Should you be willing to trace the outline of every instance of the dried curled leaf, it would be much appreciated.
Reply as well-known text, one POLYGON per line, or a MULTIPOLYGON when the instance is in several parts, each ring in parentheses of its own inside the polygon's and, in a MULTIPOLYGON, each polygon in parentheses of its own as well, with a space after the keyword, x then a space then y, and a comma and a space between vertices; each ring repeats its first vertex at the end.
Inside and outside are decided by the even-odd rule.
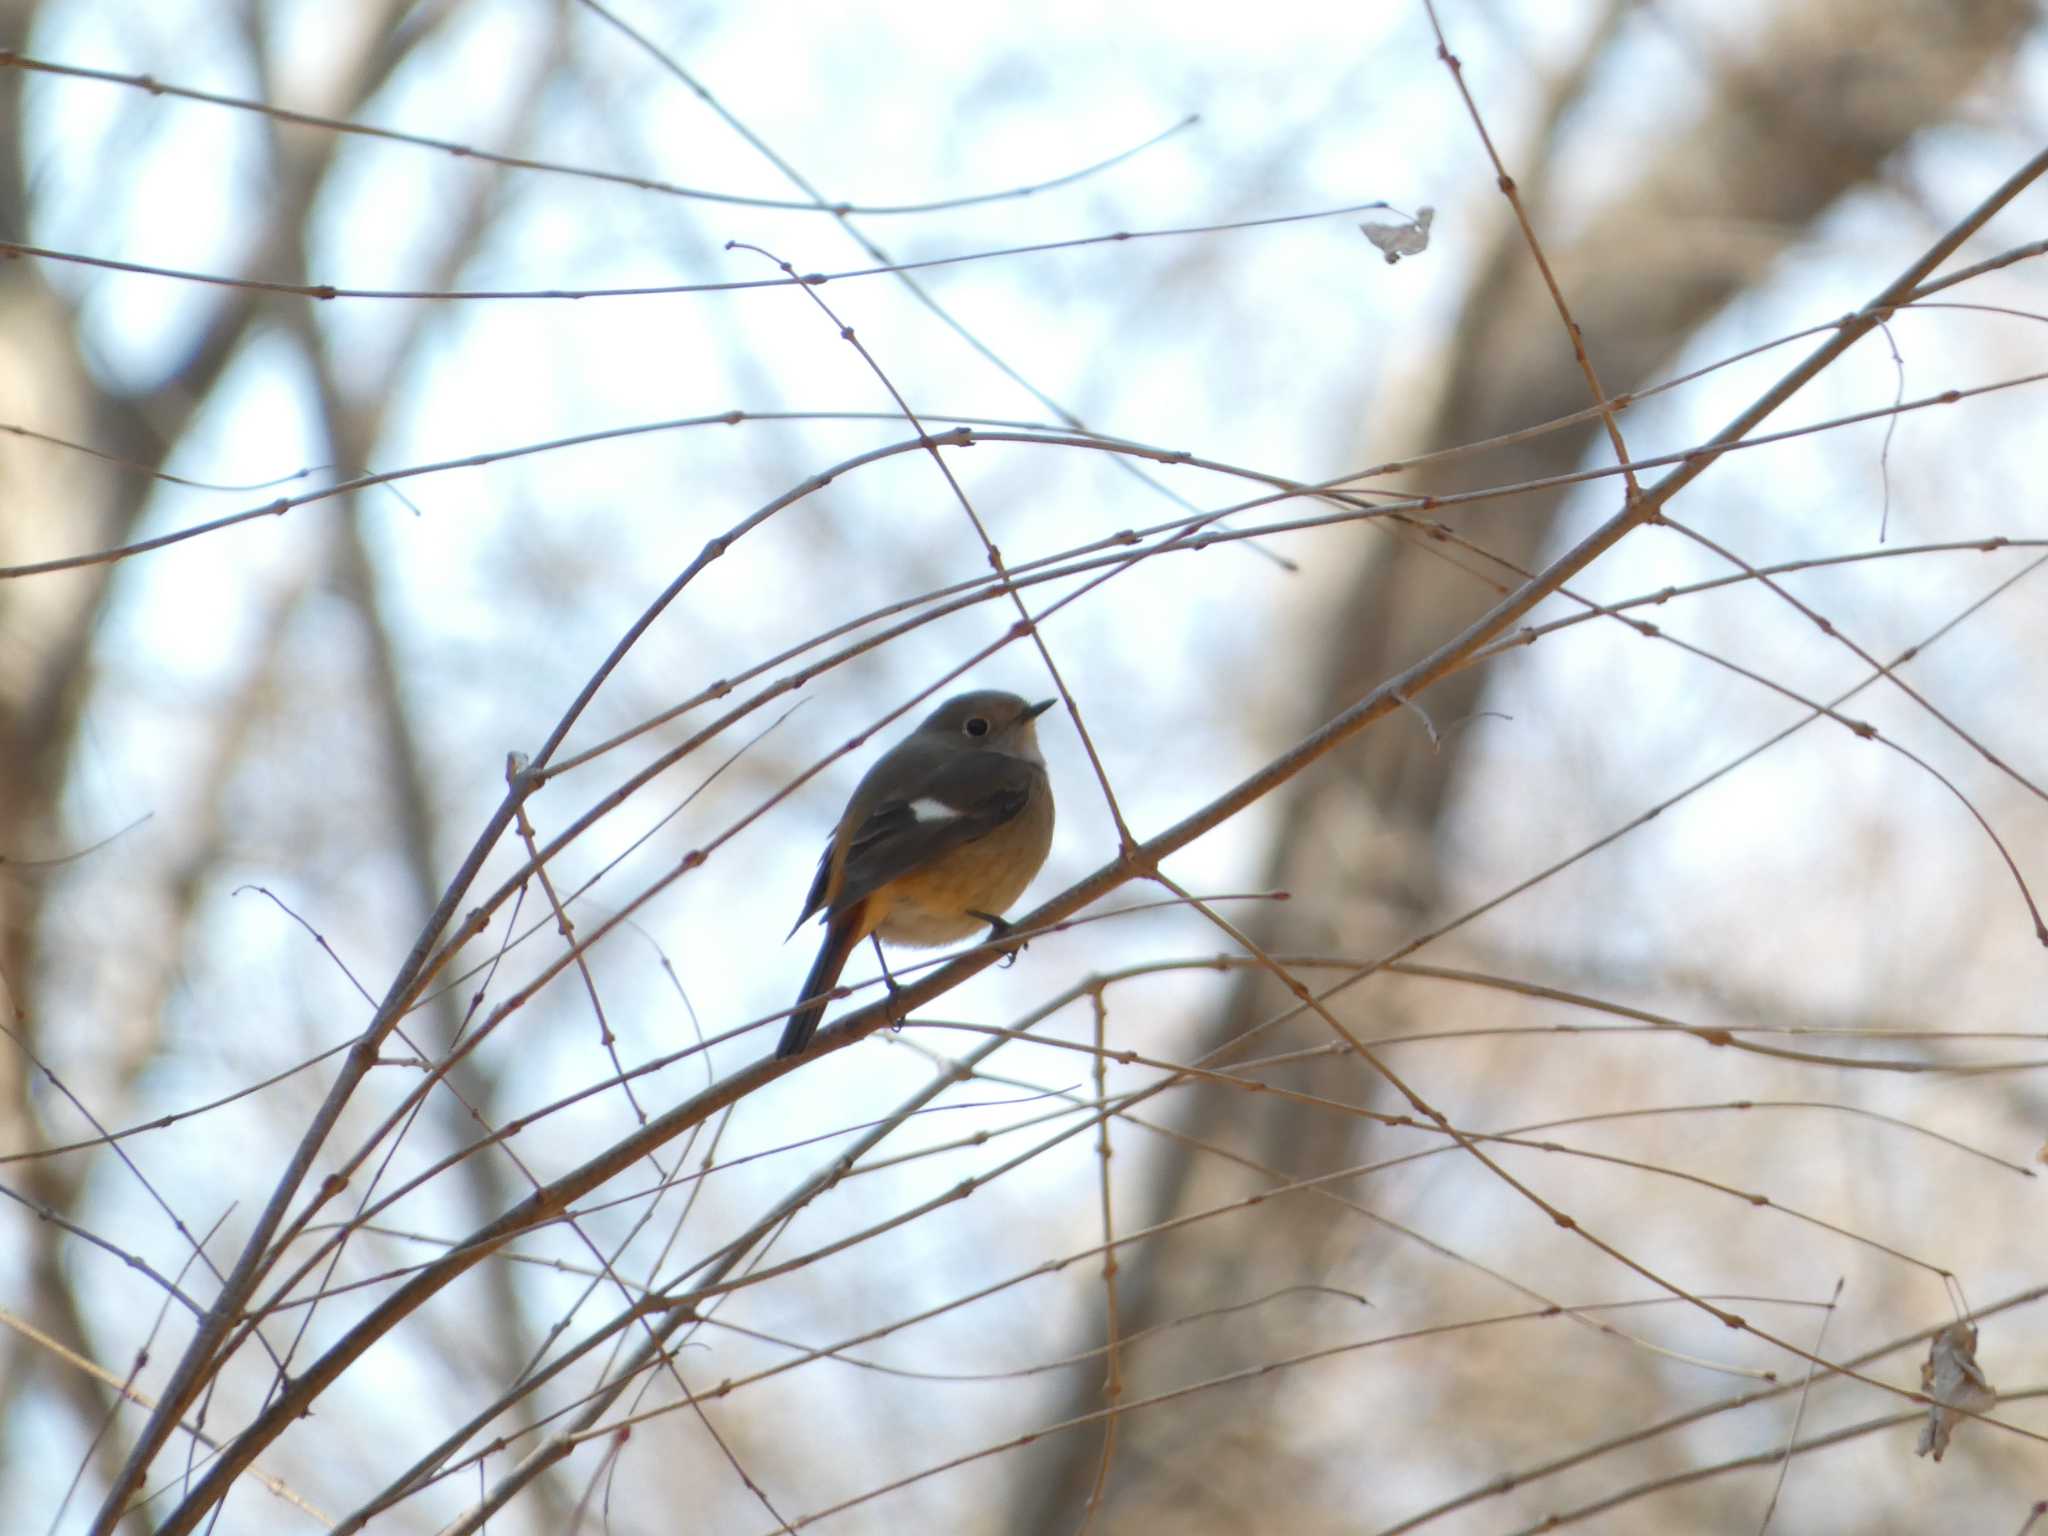
POLYGON ((1433 207, 1426 205, 1418 209, 1415 217, 1393 224, 1360 223, 1360 231, 1381 251, 1388 265, 1396 264, 1402 257, 1416 255, 1427 249, 1430 229, 1434 215, 1433 207))
POLYGON ((1975 1359, 1978 1330, 1967 1322, 1957 1322, 1942 1330, 1931 1342, 1929 1356, 1921 1368, 1921 1389, 1933 1398, 1916 1452, 1940 1462, 1963 1409, 1967 1413, 1984 1413, 1997 1403, 1997 1396, 1975 1359))

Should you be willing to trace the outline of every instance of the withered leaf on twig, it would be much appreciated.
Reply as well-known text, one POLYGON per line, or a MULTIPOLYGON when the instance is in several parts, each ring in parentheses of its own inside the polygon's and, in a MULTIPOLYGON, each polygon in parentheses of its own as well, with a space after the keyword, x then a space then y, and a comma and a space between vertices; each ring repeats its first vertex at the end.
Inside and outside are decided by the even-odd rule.
POLYGON ((1929 1356, 1921 1368, 1922 1390, 1934 1399, 1928 1410, 1928 1420, 1922 1429, 1916 1453, 1941 1461, 1955 1426, 1963 1416, 1957 1409, 1972 1413, 1987 1412, 1998 1399, 1976 1360, 1977 1328, 1966 1322, 1957 1322, 1942 1330, 1931 1342, 1929 1356))

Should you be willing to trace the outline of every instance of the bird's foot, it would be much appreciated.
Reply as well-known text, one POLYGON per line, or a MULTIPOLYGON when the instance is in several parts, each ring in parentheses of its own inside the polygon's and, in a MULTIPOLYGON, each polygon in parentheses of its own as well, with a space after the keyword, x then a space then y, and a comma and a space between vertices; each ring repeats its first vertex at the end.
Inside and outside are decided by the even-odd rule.
MULTIPOLYGON (((1002 917, 968 908, 966 915, 989 925, 990 931, 987 942, 991 943, 1003 941, 1013 931, 1013 925, 1002 917)), ((1005 967, 1012 966, 1027 944, 1019 943, 1017 947, 1004 956, 1000 964, 1005 967)))
MULTIPOLYGON (((871 935, 874 950, 892 1005, 902 990, 889 969, 879 938, 871 935)), ((900 1033, 904 1023, 903 1015, 894 1012, 893 1006, 890 1011, 890 1029, 900 1033)))

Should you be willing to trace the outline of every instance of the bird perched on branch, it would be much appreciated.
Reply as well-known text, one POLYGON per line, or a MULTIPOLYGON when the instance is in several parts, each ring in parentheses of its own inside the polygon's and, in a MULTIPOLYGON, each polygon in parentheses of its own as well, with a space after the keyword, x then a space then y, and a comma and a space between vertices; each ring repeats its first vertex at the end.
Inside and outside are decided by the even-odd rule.
POLYGON ((823 913, 825 938, 777 1049, 778 1058, 800 1054, 811 1039, 846 960, 863 939, 910 947, 935 947, 965 938, 986 925, 998 937, 1007 927, 1000 914, 1020 895, 1045 861, 1054 829, 1054 804, 1034 722, 1058 700, 1032 704, 1011 693, 978 690, 940 704, 909 736, 878 759, 859 782, 824 852, 796 929, 814 914, 823 913))

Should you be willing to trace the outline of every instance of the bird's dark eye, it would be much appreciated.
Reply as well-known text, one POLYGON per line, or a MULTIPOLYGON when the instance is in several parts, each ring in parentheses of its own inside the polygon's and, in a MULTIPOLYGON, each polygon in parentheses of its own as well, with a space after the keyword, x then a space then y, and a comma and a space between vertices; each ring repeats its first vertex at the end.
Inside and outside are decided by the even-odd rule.
POLYGON ((963 728, 967 735, 978 738, 986 736, 990 729, 989 722, 983 717, 972 717, 965 722, 963 728))

